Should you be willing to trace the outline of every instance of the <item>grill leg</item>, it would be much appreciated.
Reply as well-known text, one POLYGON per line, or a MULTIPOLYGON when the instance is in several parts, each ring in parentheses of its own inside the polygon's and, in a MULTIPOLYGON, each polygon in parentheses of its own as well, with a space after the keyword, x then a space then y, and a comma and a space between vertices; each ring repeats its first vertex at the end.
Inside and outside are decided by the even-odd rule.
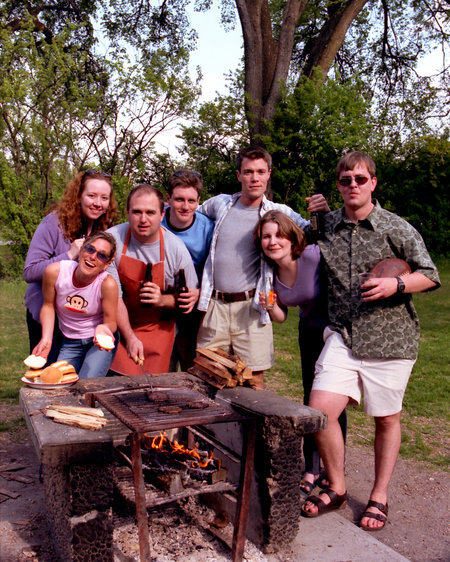
POLYGON ((256 426, 255 420, 251 420, 244 425, 244 437, 240 479, 239 492, 237 504, 232 545, 232 562, 241 562, 244 552, 246 528, 249 509, 251 485, 252 484, 255 446, 256 426), (246 429, 245 425, 249 424, 246 429))
POLYGON ((150 560, 150 540, 148 526, 148 517, 145 496, 145 488, 143 475, 141 451, 139 434, 135 432, 131 434, 131 453, 133 477, 135 493, 136 513, 137 519, 139 540, 140 562, 146 562, 150 560))

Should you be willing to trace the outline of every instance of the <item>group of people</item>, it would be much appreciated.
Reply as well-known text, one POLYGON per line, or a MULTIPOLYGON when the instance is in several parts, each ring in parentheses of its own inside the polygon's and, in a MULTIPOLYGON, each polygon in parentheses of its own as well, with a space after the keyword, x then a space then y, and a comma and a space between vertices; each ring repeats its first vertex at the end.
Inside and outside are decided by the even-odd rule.
POLYGON ((94 170, 81 171, 68 185, 62 201, 42 220, 31 242, 24 270, 24 279, 30 284, 25 297, 31 352, 54 361, 62 358, 73 364, 83 378, 108 374, 135 375, 145 372, 161 373, 191 366, 197 346, 219 347, 237 355, 251 368, 256 387, 263 388, 263 372, 273 365, 273 336, 271 322, 284 322, 289 307, 300 307, 299 338, 305 403, 328 414, 328 428, 304 439, 305 472, 300 487, 307 497, 301 509, 304 516, 314 517, 346 505, 345 468, 346 405, 359 403, 364 390, 364 410, 375 418, 375 480, 369 501, 360 523, 367 531, 383 529, 387 518, 387 492, 400 444, 400 414, 404 391, 417 354, 419 331, 411 294, 439 287, 439 275, 418 232, 404 220, 385 210, 371 197, 377 183, 374 163, 368 155, 355 151, 340 159, 335 178, 345 206, 331 213, 323 195, 308 197, 308 212, 324 212, 324 227, 320 237, 311 242, 309 222, 287 206, 266 199, 272 166, 270 154, 262 147, 247 147, 238 153, 236 171, 241 190, 233 195, 220 194, 199 205, 203 178, 195 171, 177 170, 170 179, 166 203, 161 192, 149 184, 138 185, 127 195, 127 223, 115 225, 117 210, 110 175, 94 170), (360 288, 358 276, 389 256, 406 260, 413 271, 407 277, 370 279, 360 288), (272 308, 267 306, 264 280, 273 276, 276 299, 272 308), (114 338, 114 350, 106 351, 96 339, 101 334, 114 338), (308 495, 319 485, 322 489, 317 496, 308 495))

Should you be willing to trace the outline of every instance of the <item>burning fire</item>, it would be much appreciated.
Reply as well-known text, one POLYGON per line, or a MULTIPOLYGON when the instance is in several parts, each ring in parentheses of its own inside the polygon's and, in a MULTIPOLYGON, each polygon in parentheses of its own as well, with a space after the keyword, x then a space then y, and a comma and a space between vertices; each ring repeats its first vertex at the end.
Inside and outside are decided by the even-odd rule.
POLYGON ((215 464, 216 468, 220 468, 221 463, 220 459, 214 459, 212 451, 199 451, 197 442, 196 445, 193 449, 189 449, 182 444, 175 440, 173 442, 166 437, 163 431, 159 435, 152 438, 145 434, 145 443, 147 448, 159 450, 174 455, 190 458, 190 466, 193 468, 206 468, 211 464, 215 464))

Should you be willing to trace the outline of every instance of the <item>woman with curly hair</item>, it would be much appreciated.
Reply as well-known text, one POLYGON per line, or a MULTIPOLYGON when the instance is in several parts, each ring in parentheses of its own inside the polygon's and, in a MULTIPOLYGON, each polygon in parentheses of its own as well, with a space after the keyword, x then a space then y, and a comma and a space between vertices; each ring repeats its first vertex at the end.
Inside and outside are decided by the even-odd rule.
MULTIPOLYGON (((46 267, 52 263, 64 260, 77 260, 85 237, 107 229, 114 225, 117 215, 117 204, 114 197, 111 176, 107 173, 95 170, 86 170, 77 174, 67 185, 62 200, 54 205, 38 226, 30 244, 25 263, 23 275, 25 280, 29 284, 25 296, 25 305, 27 309, 27 322, 31 352, 41 339, 42 331, 40 320, 40 311, 43 303, 42 280, 46 267)), ((55 362, 61 345, 61 333, 55 325, 52 348, 48 357, 48 363, 55 362)))

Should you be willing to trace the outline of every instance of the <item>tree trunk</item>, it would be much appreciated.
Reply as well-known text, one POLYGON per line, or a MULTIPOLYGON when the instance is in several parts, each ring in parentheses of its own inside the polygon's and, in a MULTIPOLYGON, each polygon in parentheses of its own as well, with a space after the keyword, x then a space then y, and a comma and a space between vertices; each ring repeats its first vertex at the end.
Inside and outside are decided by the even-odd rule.
POLYGON ((324 82, 337 53, 344 41, 347 32, 352 22, 363 8, 369 0, 348 0, 343 2, 341 7, 331 13, 329 18, 323 26, 318 36, 313 43, 309 53, 307 53, 307 60, 304 68, 302 74, 311 77, 315 67, 319 67, 322 70, 324 82))
MULTIPOLYGON (((286 82, 293 53, 295 30, 309 0, 287 0, 284 12, 279 39, 274 40, 268 0, 235 0, 244 37, 245 107, 251 143, 261 143, 261 136, 267 134, 266 121, 272 120, 277 105, 281 99, 282 87, 286 82)), ((369 0, 344 0, 329 12, 329 16, 316 39, 312 43, 306 55, 306 63, 302 73, 311 78, 314 67, 322 69, 324 81, 328 72, 352 22, 369 0)))
POLYGON ((238 11, 242 29, 244 42, 245 78, 245 108, 249 127, 251 142, 260 142, 260 136, 266 133, 264 120, 272 117, 277 103, 280 99, 282 86, 286 81, 290 64, 294 42, 294 34, 298 21, 306 6, 308 0, 287 0, 279 41, 274 40, 268 0, 235 0, 238 11))

